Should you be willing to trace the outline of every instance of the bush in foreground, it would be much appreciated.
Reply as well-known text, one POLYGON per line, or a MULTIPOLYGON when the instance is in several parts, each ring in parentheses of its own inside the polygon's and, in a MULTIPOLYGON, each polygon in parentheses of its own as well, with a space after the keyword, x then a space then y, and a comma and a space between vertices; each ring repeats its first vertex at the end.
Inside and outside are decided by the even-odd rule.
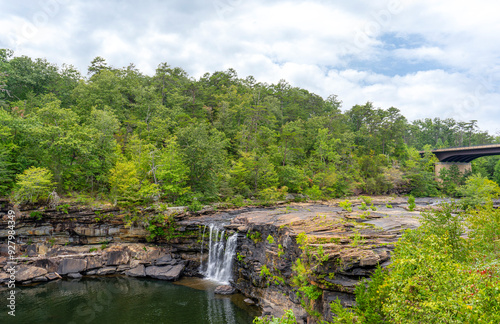
POLYGON ((17 175, 15 186, 11 195, 11 201, 18 204, 27 203, 35 203, 47 198, 54 187, 52 172, 45 168, 31 167, 25 170, 22 174, 17 175))

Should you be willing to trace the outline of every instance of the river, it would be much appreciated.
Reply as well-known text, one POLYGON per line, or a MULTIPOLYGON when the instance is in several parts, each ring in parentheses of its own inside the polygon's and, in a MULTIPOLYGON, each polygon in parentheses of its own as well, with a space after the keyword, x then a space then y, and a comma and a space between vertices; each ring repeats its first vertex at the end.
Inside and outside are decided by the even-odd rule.
MULTIPOLYGON (((156 280, 109 276, 107 277, 90 277, 79 280, 60 280, 31 287, 16 288, 16 318, 7 314, 8 310, 5 305, 0 313, 0 323, 46 324, 77 324, 84 323, 101 324, 125 323, 208 324, 249 324, 259 313, 258 307, 246 305, 243 301, 244 297, 240 295, 222 296, 214 294, 213 290, 217 284, 204 279, 186 278, 175 283, 156 280)), ((7 290, 0 292, 2 304, 6 305, 7 290)))

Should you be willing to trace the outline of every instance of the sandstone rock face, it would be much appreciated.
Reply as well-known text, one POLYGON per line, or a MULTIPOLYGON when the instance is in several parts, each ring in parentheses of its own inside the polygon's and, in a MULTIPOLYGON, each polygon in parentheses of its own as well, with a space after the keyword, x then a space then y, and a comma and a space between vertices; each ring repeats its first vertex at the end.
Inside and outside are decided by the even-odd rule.
POLYGON ((87 265, 86 270, 90 270, 102 267, 104 262, 101 256, 88 256, 87 258, 86 256, 87 265))
POLYGON ((41 259, 37 260, 32 264, 35 266, 46 269, 49 272, 54 272, 58 270, 59 262, 59 260, 58 260, 50 258, 48 259, 41 259))
POLYGON ((23 282, 34 279, 34 278, 46 275, 48 271, 42 268, 31 266, 26 266, 22 265, 17 268, 15 276, 16 276, 16 281, 23 282))
POLYGON ((4 272, 0 272, 0 283, 7 283, 10 279, 11 275, 8 273, 4 272))
POLYGON ((80 272, 85 270, 87 265, 87 261, 83 259, 74 259, 66 258, 62 260, 62 261, 59 265, 58 271, 57 272, 62 275, 63 275, 70 273, 75 273, 80 272))
POLYGON ((106 265, 110 266, 113 265, 118 265, 127 264, 129 261, 129 256, 127 252, 125 251, 113 251, 109 253, 108 254, 108 259, 106 265))
MULTIPOLYGON (((239 213, 226 228, 237 230, 245 230, 247 234, 238 241, 237 256, 234 267, 234 280, 236 288, 245 295, 258 301, 264 308, 264 312, 279 317, 288 309, 292 309, 299 320, 315 323, 315 319, 309 316, 301 306, 301 301, 292 285, 292 279, 296 274, 292 268, 297 259, 301 259, 309 271, 307 275, 308 281, 322 290, 321 297, 314 302, 313 308, 321 313, 326 321, 332 321, 329 304, 338 297, 344 306, 352 306, 354 301, 354 290, 360 279, 371 276, 377 266, 388 263, 394 243, 405 229, 419 227, 418 213, 405 211, 401 208, 386 208, 384 202, 380 202, 376 212, 365 213, 353 203, 353 212, 348 212, 334 205, 297 204, 283 208, 276 208, 265 210, 250 210, 239 213), (305 248, 313 256, 310 262, 304 255, 305 248), (299 235, 303 235, 301 239, 301 246, 298 242, 299 235), (265 266, 267 270, 261 275, 265 266)), ((398 206, 396 200, 393 205, 398 206)))
MULTIPOLYGON (((37 248, 26 246, 16 246, 18 255, 33 255, 24 259, 26 271, 25 281, 54 280, 60 278, 59 273, 64 276, 120 274, 139 277, 147 276, 163 280, 175 280, 182 276, 199 276, 200 261, 206 260, 208 249, 207 234, 203 243, 203 257, 201 251, 200 237, 210 223, 225 223, 227 232, 237 231, 243 234, 238 238, 237 257, 233 262, 233 278, 231 285, 264 308, 265 312, 280 317, 286 309, 292 309, 299 320, 314 323, 301 306, 301 302, 291 284, 294 275, 293 266, 297 259, 303 257, 303 249, 307 248, 315 260, 321 260, 321 264, 308 267, 311 271, 307 276, 309 283, 322 289, 322 296, 311 306, 322 314, 325 320, 331 320, 329 303, 339 298, 344 306, 351 306, 354 301, 352 293, 360 278, 369 277, 378 264, 384 266, 390 263, 390 254, 404 229, 419 227, 419 213, 405 210, 406 200, 402 198, 390 199, 391 209, 385 207, 389 200, 382 198, 374 198, 373 202, 379 210, 366 212, 359 209, 361 201, 353 200, 353 212, 348 212, 339 207, 335 201, 322 204, 294 203, 283 207, 263 208, 243 208, 214 214, 207 209, 205 215, 187 218, 182 215, 176 215, 178 235, 168 242, 152 245, 142 243, 150 232, 139 226, 126 227, 123 215, 127 212, 114 207, 101 207, 98 215, 106 215, 106 221, 96 221, 97 211, 87 208, 70 208, 68 214, 55 210, 43 210, 43 222, 34 222, 29 215, 31 210, 22 211, 16 225, 16 233, 19 238, 32 241, 37 248), (304 246, 299 246, 297 240, 302 233, 308 236, 304 246), (260 275, 265 265, 271 274, 260 275), (111 242, 108 246, 102 247, 102 241, 111 242)), ((6 240, 8 223, 5 217, 0 222, 0 240, 6 240)), ((0 269, 6 266, 7 251, 4 245, 0 245, 0 269)), ((10 275, 4 270, 0 270, 0 282, 8 282, 10 275)), ((165 213, 184 213, 183 208, 174 208, 165 213)), ((7 203, 0 205, 0 215, 6 213, 7 203)), ((140 212, 159 214, 144 207, 140 212)))

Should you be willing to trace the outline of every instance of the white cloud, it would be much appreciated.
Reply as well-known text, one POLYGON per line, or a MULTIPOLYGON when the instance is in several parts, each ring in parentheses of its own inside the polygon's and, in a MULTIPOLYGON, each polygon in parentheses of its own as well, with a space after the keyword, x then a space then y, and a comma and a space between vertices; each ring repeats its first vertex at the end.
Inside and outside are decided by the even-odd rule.
POLYGON ((256 1, 229 0, 197 1, 149 1, 141 3, 114 1, 100 2, 96 0, 80 1, 55 0, 60 6, 51 11, 36 1, 19 4, 6 0, 0 0, 0 30, 0 46, 15 49, 17 55, 47 58, 50 62, 75 64, 84 75, 90 62, 96 56, 103 56, 111 66, 120 67, 133 63, 145 73, 152 74, 161 61, 181 67, 196 78, 206 73, 233 67, 241 77, 252 75, 259 81, 272 83, 284 78, 291 84, 325 96, 336 93, 344 103, 344 109, 370 101, 381 108, 398 107, 409 119, 429 117, 451 117, 464 120, 477 119, 482 127, 495 131, 500 117, 496 107, 500 94, 500 45, 496 31, 500 30, 500 3, 490 0, 471 2, 447 0, 438 1, 422 0, 352 1, 294 0, 256 1), (34 37, 18 37, 31 23, 38 29, 34 37), (44 13, 48 16, 47 20, 35 20, 44 13))

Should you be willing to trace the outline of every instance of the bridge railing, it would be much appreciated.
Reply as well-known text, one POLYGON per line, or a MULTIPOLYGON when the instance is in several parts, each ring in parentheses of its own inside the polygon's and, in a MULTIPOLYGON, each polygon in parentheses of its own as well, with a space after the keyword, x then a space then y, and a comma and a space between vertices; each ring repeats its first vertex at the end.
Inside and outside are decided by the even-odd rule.
POLYGON ((500 143, 496 143, 492 144, 487 144, 471 146, 467 146, 451 147, 436 149, 434 149, 430 152, 433 152, 443 150, 449 150, 464 149, 468 149, 483 148, 493 147, 497 146, 500 147, 500 143))

